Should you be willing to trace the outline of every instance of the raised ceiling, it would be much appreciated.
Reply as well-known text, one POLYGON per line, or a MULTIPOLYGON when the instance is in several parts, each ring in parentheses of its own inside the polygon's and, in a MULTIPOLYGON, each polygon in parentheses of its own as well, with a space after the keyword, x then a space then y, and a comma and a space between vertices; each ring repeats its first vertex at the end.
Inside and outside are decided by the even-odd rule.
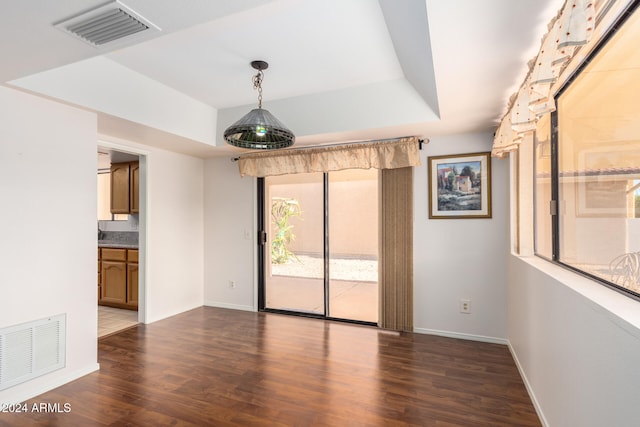
POLYGON ((162 30, 144 35, 97 49, 55 28, 53 24, 105 3, 100 0, 70 0, 50 2, 24 0, 7 4, 0 19, 0 53, 3 58, 0 79, 7 84, 97 111, 99 132, 204 157, 234 151, 221 140, 223 129, 256 105, 256 94, 251 85, 250 60, 261 59, 270 63, 264 79, 264 105, 297 134, 297 145, 414 135, 425 137, 455 133, 492 130, 505 110, 506 100, 524 78, 527 63, 536 53, 548 22, 561 6, 562 0, 233 0, 121 0, 124 4, 162 30))

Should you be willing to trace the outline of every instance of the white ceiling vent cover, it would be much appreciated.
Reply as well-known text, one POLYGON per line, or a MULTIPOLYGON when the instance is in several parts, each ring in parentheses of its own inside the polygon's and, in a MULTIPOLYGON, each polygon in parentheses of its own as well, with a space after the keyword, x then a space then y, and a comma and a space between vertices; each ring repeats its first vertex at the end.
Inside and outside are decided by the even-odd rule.
POLYGON ((54 24, 55 27, 70 34, 95 47, 102 47, 113 42, 131 38, 152 32, 157 32, 161 29, 119 1, 111 2, 58 23, 54 24))

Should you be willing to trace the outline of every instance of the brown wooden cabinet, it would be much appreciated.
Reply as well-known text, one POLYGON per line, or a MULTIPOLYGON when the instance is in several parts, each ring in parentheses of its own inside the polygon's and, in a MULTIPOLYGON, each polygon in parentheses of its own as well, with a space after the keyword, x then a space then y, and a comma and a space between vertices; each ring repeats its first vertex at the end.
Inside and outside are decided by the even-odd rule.
POLYGON ((130 163, 119 163, 117 164, 112 164, 110 169, 111 189, 111 214, 126 214, 130 213, 130 163))
POLYGON ((129 192, 130 202, 130 212, 133 214, 139 214, 139 162, 134 162, 130 164, 130 188, 129 192))
POLYGON ((138 305, 138 249, 112 248, 101 248, 99 251, 99 264, 100 268, 99 289, 99 304, 122 308, 137 309, 138 305))
POLYGON ((97 279, 98 287, 97 298, 99 304, 101 297, 101 251, 99 247, 98 249, 98 262, 97 279))
POLYGON ((133 249, 129 249, 127 252, 127 304, 131 306, 135 306, 137 309, 138 303, 138 250, 133 249))
POLYGON ((102 295, 101 302, 105 303, 126 304, 126 296, 127 276, 126 263, 122 262, 110 261, 103 260, 102 263, 102 295))
POLYGON ((111 214, 135 214, 139 213, 139 162, 127 162, 125 163, 116 163, 112 164, 110 169, 111 173, 111 214))
POLYGON ((127 304, 136 306, 137 308, 138 302, 138 264, 127 264, 127 304))

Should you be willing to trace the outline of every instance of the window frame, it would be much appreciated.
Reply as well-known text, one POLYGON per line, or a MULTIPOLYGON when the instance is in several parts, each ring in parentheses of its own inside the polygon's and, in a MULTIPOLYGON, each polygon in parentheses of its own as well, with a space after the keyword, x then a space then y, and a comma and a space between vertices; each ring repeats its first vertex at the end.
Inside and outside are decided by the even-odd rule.
MULTIPOLYGON (((543 254, 539 254, 536 246, 534 243, 534 255, 583 276, 635 300, 640 301, 640 294, 566 263, 560 261, 560 245, 559 184, 559 121, 562 117, 556 109, 550 115, 551 177, 551 196, 550 202, 552 259, 543 254)), ((564 82, 554 96, 555 105, 558 105, 559 99, 606 46, 609 42, 627 22, 634 13, 640 13, 640 1, 636 0, 627 7, 603 37, 599 40, 594 48, 564 82)), ((536 179, 534 165, 534 199, 536 196, 535 185, 536 179)), ((534 143, 532 156, 537 162, 534 143)), ((535 227, 536 223, 534 221, 534 234, 542 231, 535 227)), ((534 210, 534 218, 543 213, 534 210)))
MULTIPOLYGON (((267 186, 266 177, 257 177, 257 193, 256 197, 258 238, 256 242, 258 246, 257 255, 258 268, 257 272, 258 286, 258 311, 263 312, 280 314, 334 321, 369 326, 378 326, 381 320, 379 317, 375 322, 364 320, 331 316, 330 298, 332 290, 329 264, 331 258, 329 224, 330 216, 329 197, 330 180, 329 175, 337 171, 315 172, 322 174, 322 212, 323 242, 322 253, 324 262, 323 275, 323 313, 316 313, 283 308, 273 308, 267 306, 267 283, 266 279, 267 269, 267 252, 269 248, 267 231, 269 227, 269 214, 266 208, 267 186)), ((381 181, 381 171, 379 169, 377 178, 378 188, 381 181)), ((378 228, 382 219, 378 216, 378 228)), ((380 288, 380 280, 378 280, 378 291, 380 288)), ((377 303, 379 310, 380 302, 377 303)), ((379 199, 378 204, 382 203, 379 199)))

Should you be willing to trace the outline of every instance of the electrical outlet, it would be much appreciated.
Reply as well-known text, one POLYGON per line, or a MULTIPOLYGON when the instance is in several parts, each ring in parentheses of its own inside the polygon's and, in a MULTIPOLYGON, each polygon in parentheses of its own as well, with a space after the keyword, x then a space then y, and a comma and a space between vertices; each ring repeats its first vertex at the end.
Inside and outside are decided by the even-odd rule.
POLYGON ((469 314, 471 313, 471 300, 469 299, 460 299, 460 313, 469 314))
POLYGON ((232 280, 230 280, 229 283, 229 287, 232 288, 236 288, 236 282, 232 280))

